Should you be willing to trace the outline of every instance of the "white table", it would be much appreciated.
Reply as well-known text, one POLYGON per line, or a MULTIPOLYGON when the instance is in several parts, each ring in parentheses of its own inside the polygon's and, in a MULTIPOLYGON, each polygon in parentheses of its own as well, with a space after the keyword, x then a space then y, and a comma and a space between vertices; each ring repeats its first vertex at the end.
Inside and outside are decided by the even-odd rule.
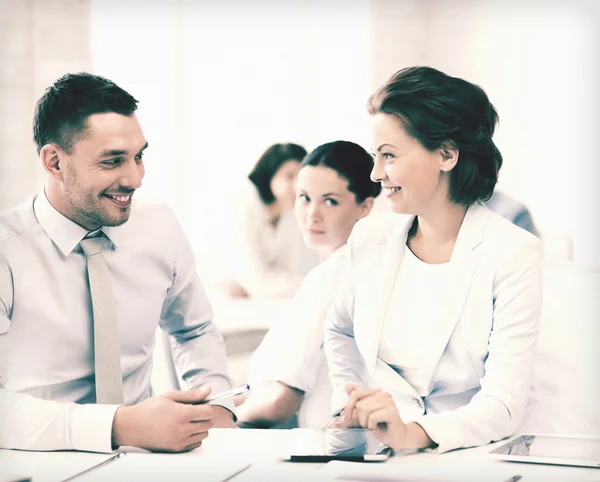
POLYGON ((228 335, 242 331, 257 330, 268 330, 280 317, 285 315, 285 310, 289 305, 290 299, 286 298, 268 299, 229 299, 218 293, 212 292, 208 294, 214 311, 214 322, 220 332, 224 335, 228 335))
MULTIPOLYGON (((381 480, 391 480, 390 475, 399 480, 414 480, 418 476, 426 480, 447 481, 504 481, 512 475, 521 474, 521 482, 542 481, 575 481, 582 482, 600 481, 600 469, 594 469, 511 463, 496 461, 486 455, 492 446, 486 446, 473 449, 461 450, 444 454, 422 453, 393 457, 385 463, 373 464, 352 464, 354 474, 366 471, 372 476, 378 474, 381 480)), ((340 474, 339 464, 294 463, 282 461, 281 457, 286 454, 291 432, 286 430, 213 429, 202 447, 191 453, 167 455, 170 457, 200 457, 225 463, 232 460, 249 460, 253 466, 232 478, 233 482, 307 480, 313 482, 331 480, 340 474)), ((86 454, 71 452, 43 453, 0 450, 0 466, 3 470, 33 476, 33 482, 48 482, 62 480, 84 468, 107 458, 107 454, 86 454)), ((185 474, 173 473, 172 481, 181 480, 185 474)), ((199 475, 197 480, 204 480, 199 475)))

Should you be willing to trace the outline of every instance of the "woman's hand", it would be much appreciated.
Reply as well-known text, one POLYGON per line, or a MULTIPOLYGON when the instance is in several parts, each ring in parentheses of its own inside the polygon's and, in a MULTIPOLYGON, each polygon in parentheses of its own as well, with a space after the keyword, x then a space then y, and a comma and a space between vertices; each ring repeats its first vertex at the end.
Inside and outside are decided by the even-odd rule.
POLYGON ((409 449, 430 447, 434 444, 422 427, 416 423, 405 424, 401 418, 393 398, 389 393, 379 389, 358 389, 354 384, 347 384, 346 389, 349 396, 347 404, 338 420, 334 419, 328 428, 341 428, 362 427, 373 431, 378 440, 394 449, 409 449))
POLYGON ((222 286, 227 296, 231 298, 249 298, 250 296, 246 288, 236 281, 234 280, 227 280, 222 283, 222 286))

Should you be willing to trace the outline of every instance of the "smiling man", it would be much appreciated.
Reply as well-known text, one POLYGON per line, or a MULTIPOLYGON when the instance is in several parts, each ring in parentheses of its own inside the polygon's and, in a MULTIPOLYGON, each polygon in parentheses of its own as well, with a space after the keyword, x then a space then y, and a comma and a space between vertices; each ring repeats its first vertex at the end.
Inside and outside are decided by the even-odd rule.
POLYGON ((193 253, 174 215, 166 206, 137 203, 133 198, 144 177, 143 153, 148 144, 135 113, 138 101, 114 83, 101 77, 84 73, 66 75, 54 83, 38 101, 34 121, 34 138, 46 176, 45 189, 0 219, 0 385, 0 449, 110 451, 121 445, 132 445, 153 450, 175 452, 191 450, 201 445, 211 427, 234 427, 231 401, 218 405, 202 404, 210 391, 219 392, 230 388, 223 342, 211 320, 212 310, 194 267, 193 253), (182 377, 192 390, 152 396, 150 382, 155 331, 158 325, 172 336, 175 356, 182 377))

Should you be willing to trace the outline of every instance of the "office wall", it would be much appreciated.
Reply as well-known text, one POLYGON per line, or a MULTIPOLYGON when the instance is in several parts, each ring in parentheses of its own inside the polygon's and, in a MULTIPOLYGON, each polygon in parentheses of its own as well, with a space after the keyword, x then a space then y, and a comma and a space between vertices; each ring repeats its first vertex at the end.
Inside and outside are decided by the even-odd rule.
POLYGON ((140 118, 150 142, 145 194, 167 201, 177 210, 200 253, 207 253, 222 240, 222 222, 235 206, 239 183, 263 149, 270 143, 291 140, 311 147, 334 138, 352 139, 367 145, 368 120, 363 107, 367 95, 400 67, 426 63, 483 85, 501 114, 496 139, 505 159, 499 187, 528 204, 543 233, 566 233, 573 239, 575 260, 598 264, 598 196, 594 183, 599 176, 594 143, 599 127, 594 113, 598 103, 598 6, 592 0, 563 0, 522 2, 493 0, 391 0, 276 2, 265 0, 246 5, 230 0, 223 2, 176 0, 156 2, 101 0, 1 0, 0 5, 0 211, 17 203, 40 188, 44 177, 30 136, 34 102, 48 84, 67 71, 92 70, 114 79, 141 99, 140 118))
POLYGON ((139 117, 150 145, 146 157, 147 174, 141 195, 167 201, 174 207, 194 245, 204 278, 218 277, 229 260, 227 250, 236 234, 236 226, 232 221, 242 201, 241 190, 247 174, 262 152, 274 142, 297 142, 311 149, 322 143, 337 139, 349 139, 367 144, 365 101, 369 90, 368 52, 368 0, 348 1, 259 2, 174 0, 151 3, 141 12, 141 1, 93 0, 92 5, 92 45, 94 70, 112 78, 140 100, 139 117))
POLYGON ((46 87, 66 72, 90 69, 89 17, 87 0, 0 0, 0 212, 13 206, 38 190, 43 184, 44 175, 39 163, 32 139, 32 119, 35 103, 46 87))
POLYGON ((465 78, 482 86, 499 111, 500 123, 495 139, 504 157, 499 188, 521 200, 529 207, 540 230, 546 234, 565 233, 572 238, 574 260, 600 265, 598 226, 600 215, 596 185, 599 175, 595 141, 599 126, 595 113, 598 103, 599 68, 598 29, 600 22, 596 3, 582 0, 564 0, 523 2, 492 0, 452 0, 400 1, 372 0, 371 32, 372 86, 381 85, 394 71, 409 65, 430 65, 453 75, 465 78))

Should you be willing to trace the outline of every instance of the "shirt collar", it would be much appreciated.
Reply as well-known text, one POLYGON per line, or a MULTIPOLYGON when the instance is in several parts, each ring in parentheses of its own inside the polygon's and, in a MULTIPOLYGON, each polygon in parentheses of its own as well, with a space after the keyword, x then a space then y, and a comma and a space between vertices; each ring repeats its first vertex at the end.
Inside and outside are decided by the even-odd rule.
MULTIPOLYGON (((71 220, 62 214, 51 205, 47 198, 44 189, 36 197, 34 204, 34 213, 39 223, 46 233, 61 251, 64 256, 68 256, 78 245, 83 238, 89 233, 86 229, 71 220)), ((115 240, 119 236, 114 234, 115 228, 109 228, 103 227, 102 230, 116 248, 117 244, 115 240)))

